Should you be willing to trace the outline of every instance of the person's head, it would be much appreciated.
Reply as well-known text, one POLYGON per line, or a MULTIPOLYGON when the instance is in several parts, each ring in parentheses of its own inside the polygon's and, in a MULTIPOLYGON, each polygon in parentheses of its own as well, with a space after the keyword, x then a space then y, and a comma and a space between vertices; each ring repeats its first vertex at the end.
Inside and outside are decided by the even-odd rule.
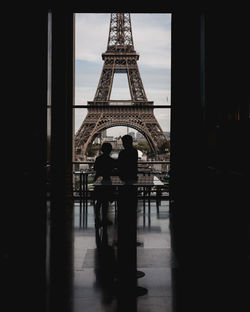
POLYGON ((103 143, 101 147, 101 151, 105 154, 109 155, 112 150, 112 145, 111 144, 106 142, 107 143, 103 143))
POLYGON ((133 140, 132 136, 128 135, 124 135, 122 138, 122 142, 125 149, 128 148, 132 147, 133 141, 133 140))

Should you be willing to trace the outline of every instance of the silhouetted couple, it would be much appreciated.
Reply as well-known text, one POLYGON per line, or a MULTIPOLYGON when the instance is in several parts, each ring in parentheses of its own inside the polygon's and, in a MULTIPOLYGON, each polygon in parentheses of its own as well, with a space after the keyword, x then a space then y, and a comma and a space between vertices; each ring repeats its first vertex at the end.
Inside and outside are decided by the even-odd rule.
MULTIPOLYGON (((103 143, 102 148, 101 146, 102 155, 97 157, 94 165, 94 169, 96 172, 94 180, 101 176, 104 181, 109 181, 111 175, 118 175, 122 181, 137 180, 137 170, 138 154, 137 150, 133 146, 133 138, 129 135, 124 135, 122 139, 124 150, 120 151, 117 161, 110 156, 112 149, 112 145, 109 143, 103 143)), ((95 210, 96 218, 96 225, 99 226, 100 214, 100 208, 102 205, 102 216, 103 222, 109 222, 106 217, 109 201, 112 201, 114 197, 112 187, 103 185, 102 187, 96 189, 96 194, 97 201, 95 210)))

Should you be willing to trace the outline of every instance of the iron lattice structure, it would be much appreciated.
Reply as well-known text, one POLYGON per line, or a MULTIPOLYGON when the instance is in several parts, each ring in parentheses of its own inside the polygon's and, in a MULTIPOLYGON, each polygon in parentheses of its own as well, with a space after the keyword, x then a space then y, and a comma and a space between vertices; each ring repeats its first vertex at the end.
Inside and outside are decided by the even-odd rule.
POLYGON ((127 126, 135 129, 144 135, 156 157, 168 146, 168 142, 160 126, 153 113, 153 101, 148 101, 140 75, 137 63, 139 56, 134 49, 130 13, 111 13, 109 33, 107 48, 106 52, 101 55, 104 62, 101 75, 93 101, 88 101, 88 111, 86 117, 75 136, 75 155, 76 161, 80 161, 84 160, 88 145, 92 142, 99 133, 111 127, 120 126, 127 126), (126 73, 128 78, 131 100, 119 100, 111 101, 110 98, 114 76, 115 73, 126 73))

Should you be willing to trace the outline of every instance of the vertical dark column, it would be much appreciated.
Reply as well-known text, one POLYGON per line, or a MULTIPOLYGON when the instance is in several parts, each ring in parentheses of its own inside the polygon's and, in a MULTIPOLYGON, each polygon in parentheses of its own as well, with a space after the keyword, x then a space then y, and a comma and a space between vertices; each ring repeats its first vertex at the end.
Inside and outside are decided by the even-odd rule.
POLYGON ((178 218, 178 241, 183 249, 181 249, 183 258, 187 255, 187 248, 192 250, 196 248, 196 237, 200 221, 196 223, 197 217, 201 210, 198 209, 202 185, 201 181, 204 158, 203 152, 202 119, 202 106, 201 61, 201 53, 200 14, 196 12, 178 12, 172 15, 172 57, 171 98, 172 98, 171 115, 171 196, 174 201, 171 210, 178 218))
POLYGON ((2 181, 6 189, 2 194, 1 213, 1 221, 2 238, 7 244, 1 244, 1 249, 4 253, 1 280, 2 284, 1 309, 7 311, 14 311, 18 305, 19 310, 30 312, 35 310, 41 312, 45 311, 45 291, 46 287, 45 283, 46 205, 45 181, 46 173, 46 119, 47 85, 47 11, 38 5, 35 13, 26 8, 17 6, 13 13, 13 23, 5 22, 4 42, 6 46, 3 67, 6 65, 7 72, 1 74, 5 77, 3 81, 5 85, 3 94, 5 106, 10 110, 5 114, 4 133, 9 145, 2 144, 2 155, 6 155, 6 162, 2 161, 2 171, 7 168, 7 175, 6 179, 2 177, 2 181))
POLYGON ((172 247, 177 256, 179 266, 173 276, 176 287, 174 302, 178 303, 178 311, 196 310, 200 307, 199 298, 203 298, 203 281, 200 277, 204 271, 202 267, 204 246, 205 248, 204 231, 206 212, 203 208, 204 200, 203 195, 203 182, 204 162, 203 146, 204 142, 202 122, 204 101, 204 65, 202 56, 203 48, 201 37, 201 14, 196 11, 175 12, 172 16, 172 33, 171 102, 171 176, 170 189, 172 201, 170 205, 170 222, 172 242, 172 247))
POLYGON ((67 12, 63 10, 52 11, 52 101, 51 166, 51 180, 52 184, 51 201, 51 225, 50 248, 50 305, 51 311, 70 311, 71 307, 72 273, 72 224, 73 208, 71 196, 72 162, 72 110, 73 88, 73 14, 69 9, 67 12))

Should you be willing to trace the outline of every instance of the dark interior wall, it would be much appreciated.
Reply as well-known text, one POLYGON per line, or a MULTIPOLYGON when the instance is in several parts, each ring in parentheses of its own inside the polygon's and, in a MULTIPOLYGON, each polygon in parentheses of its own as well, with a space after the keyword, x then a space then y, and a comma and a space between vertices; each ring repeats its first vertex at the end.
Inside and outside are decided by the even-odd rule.
MULTIPOLYGON (((249 70, 249 45, 246 39, 250 24, 249 19, 243 10, 235 8, 235 10, 226 10, 207 14, 206 39, 206 59, 207 63, 206 82, 207 101, 206 106, 206 152, 207 164, 210 169, 207 174, 207 207, 212 207, 213 214, 211 226, 212 232, 209 242, 217 256, 217 263, 221 264, 215 275, 210 277, 219 277, 216 291, 218 297, 221 292, 221 285, 224 285, 227 295, 233 298, 227 305, 242 310, 247 303, 245 285, 249 285, 249 265, 247 255, 249 251, 249 199, 247 195, 249 187, 249 120, 249 103, 250 103, 248 74, 249 70)), ((226 297, 221 296, 221 300, 226 301, 226 297)))
POLYGON ((3 283, 4 291, 2 306, 6 299, 5 311, 14 311, 14 307, 27 311, 45 311, 46 299, 45 263, 46 235, 46 199, 45 195, 46 171, 46 123, 47 85, 47 11, 38 6, 34 7, 30 10, 16 5, 15 10, 9 8, 6 15, 4 31, 6 38, 4 51, 3 66, 5 70, 5 86, 4 90, 5 102, 8 112, 5 116, 5 135, 8 144, 4 146, 3 150, 7 160, 1 167, 8 170, 5 179, 7 191, 4 195, 7 200, 3 200, 2 209, 3 235, 5 243, 4 248, 4 258, 6 266, 3 271, 5 278, 3 283))
POLYGON ((240 171, 245 171, 247 163, 247 148, 249 124, 249 82, 248 78, 249 68, 249 63, 248 59, 249 51, 249 46, 247 38, 247 31, 250 26, 249 20, 242 10, 233 11, 208 14, 206 24, 207 65, 206 87, 207 89, 207 108, 206 117, 208 134, 212 136, 216 137, 213 147, 209 146, 208 152, 210 157, 208 161, 212 166, 240 171))
MULTIPOLYGON (((207 68, 206 75, 206 90, 207 94, 206 113, 206 132, 207 138, 206 147, 207 165, 215 169, 209 171, 210 183, 214 186, 213 190, 218 196, 218 200, 214 204, 216 210, 224 221, 222 224, 228 229, 227 237, 234 240, 234 245, 240 248, 246 237, 246 224, 243 220, 248 220, 248 212, 249 202, 247 196, 247 187, 249 183, 248 177, 249 171, 249 106, 250 101, 248 71, 249 73, 249 47, 247 37, 247 33, 250 25, 249 20, 243 11, 237 10, 233 12, 223 12, 215 14, 208 14, 207 18, 206 41, 207 46, 206 51, 207 68)), ((240 249, 235 254, 240 255, 240 249)), ((211 198, 217 198, 212 194, 211 198)))
POLYGON ((243 309, 247 302, 247 298, 245 284, 249 285, 248 278, 247 251, 249 254, 249 220, 249 200, 247 195, 249 186, 249 155, 247 149, 249 145, 249 98, 248 59, 249 51, 246 40, 249 23, 243 12, 211 10, 201 10, 201 12, 193 11, 177 12, 173 15, 172 60, 172 71, 171 160, 171 185, 172 195, 171 211, 173 248, 176 252, 180 265, 181 279, 178 299, 180 311, 184 311, 189 306, 196 311, 219 311, 226 308, 243 309), (240 120, 232 119, 228 120, 228 113, 236 114, 240 111, 240 120), (201 39, 202 26, 205 37, 205 44, 201 39))
POLYGON ((25 311, 45 311, 47 303, 53 305, 52 311, 63 310, 69 310, 69 295, 71 275, 66 271, 70 267, 72 242, 70 234, 72 209, 68 195, 70 195, 72 137, 71 133, 72 121, 72 78, 73 66, 72 50, 73 20, 71 11, 56 10, 53 21, 52 72, 53 79, 52 86, 52 95, 51 160, 53 164, 51 174, 52 189, 51 214, 52 223, 50 240, 51 250, 50 264, 51 272, 49 289, 46 277, 47 222, 46 195, 47 125, 47 68, 48 8, 40 5, 22 7, 10 16, 14 22, 9 24, 7 31, 6 46, 8 50, 6 54, 6 60, 7 100, 10 105, 8 132, 7 159, 6 185, 8 189, 8 201, 3 210, 3 231, 4 241, 3 256, 6 266, 3 282, 5 289, 6 309, 13 311, 16 306, 25 311), (48 303, 48 290, 53 293, 48 303))

